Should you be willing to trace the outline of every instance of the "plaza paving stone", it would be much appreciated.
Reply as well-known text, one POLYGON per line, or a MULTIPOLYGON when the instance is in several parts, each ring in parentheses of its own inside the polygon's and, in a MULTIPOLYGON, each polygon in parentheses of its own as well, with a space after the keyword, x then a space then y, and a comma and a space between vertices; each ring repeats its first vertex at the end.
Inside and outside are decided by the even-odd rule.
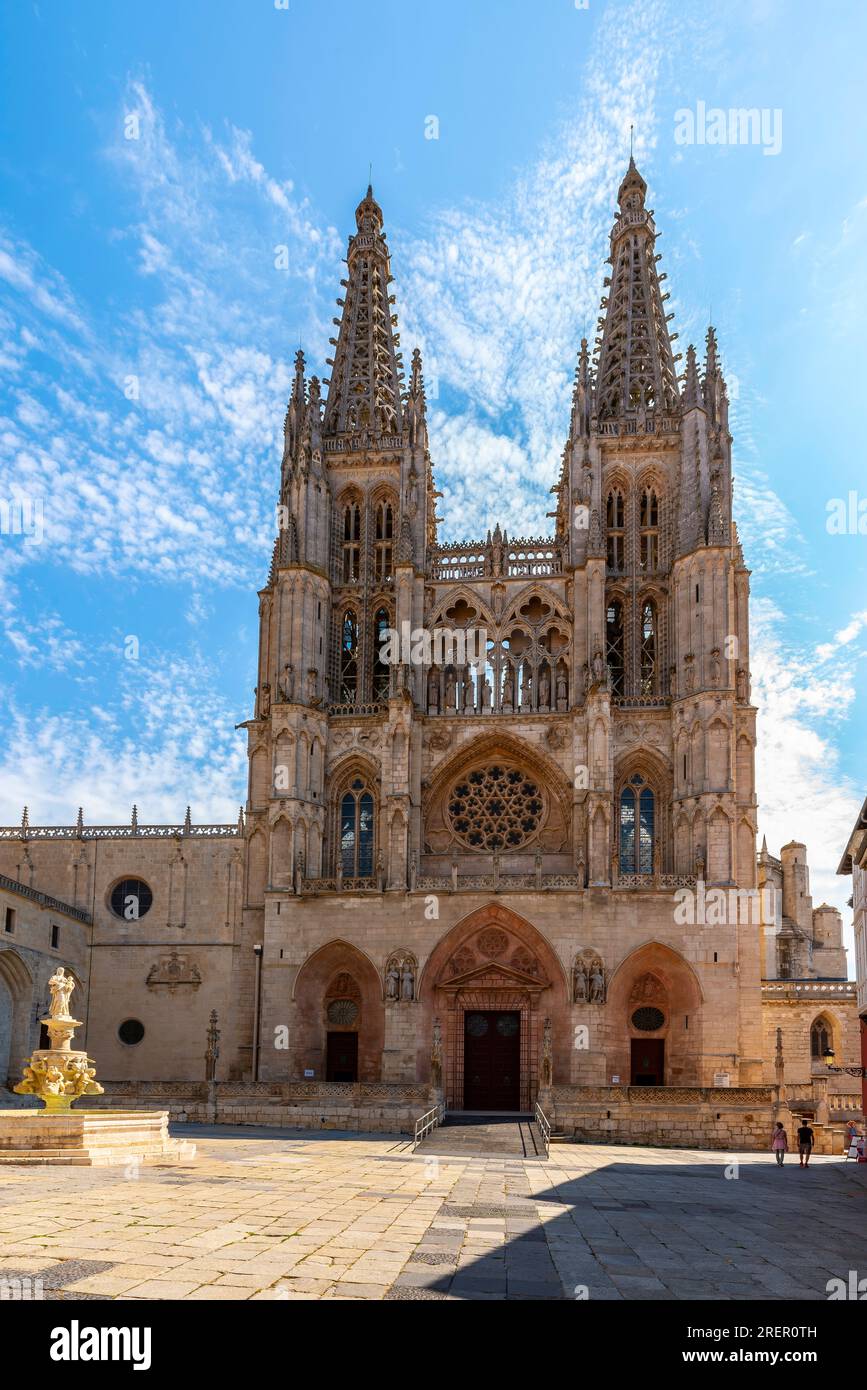
POLYGON ((186 1126, 175 1131, 198 1144, 198 1158, 191 1164, 117 1169, 3 1167, 0 1171, 0 1279, 42 1279, 45 1298, 119 1300, 533 1300, 824 1299, 829 1278, 867 1275, 867 1167, 819 1156, 806 1172, 793 1163, 779 1169, 769 1154, 739 1155, 738 1178, 731 1178, 732 1153, 563 1145, 552 1149, 550 1160, 410 1153, 402 1137, 186 1126))

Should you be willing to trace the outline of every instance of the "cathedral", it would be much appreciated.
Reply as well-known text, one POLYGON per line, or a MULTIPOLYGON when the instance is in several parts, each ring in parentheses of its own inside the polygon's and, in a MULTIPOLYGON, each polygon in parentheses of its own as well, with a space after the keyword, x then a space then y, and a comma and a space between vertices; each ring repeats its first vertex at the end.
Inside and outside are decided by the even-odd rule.
POLYGON ((0 1018, 10 1018, 0 1069, 12 1076, 35 1039, 45 980, 59 954, 80 979, 89 1047, 105 1081, 182 1087, 201 1080, 211 1011, 219 1018, 218 1081, 285 1107, 312 1098, 317 1124, 351 1091, 360 1128, 365 1103, 468 1111, 531 1112, 539 1100, 577 1133, 610 1134, 628 1100, 631 1132, 643 1133, 641 1096, 692 1107, 686 1131, 727 1142, 764 1133, 783 1073, 820 1118, 827 1056, 847 1053, 856 1021, 836 910, 812 907, 803 845, 757 854, 756 713, 750 695, 749 574, 734 523, 728 397, 712 327, 702 352, 677 353, 646 183, 631 159, 618 193, 596 341, 581 341, 550 536, 514 538, 506 519, 478 540, 441 540, 420 352, 404 372, 382 211, 370 188, 356 210, 327 380, 309 377, 299 350, 285 419, 273 555, 260 600, 256 702, 245 725, 250 769, 246 803, 235 825, 161 825, 77 826, 0 828, 0 890, 13 927, 0 935, 0 1018), (29 950, 24 936, 27 914, 59 938, 29 950))

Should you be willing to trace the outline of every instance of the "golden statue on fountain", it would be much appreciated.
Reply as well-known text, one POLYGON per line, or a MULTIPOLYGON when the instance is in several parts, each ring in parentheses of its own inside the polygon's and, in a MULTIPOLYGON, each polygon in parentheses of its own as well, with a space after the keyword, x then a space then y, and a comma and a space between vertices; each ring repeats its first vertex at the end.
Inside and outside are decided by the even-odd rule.
POLYGON ((51 1044, 49 1048, 35 1051, 25 1067, 23 1080, 14 1087, 15 1093, 35 1095, 43 1101, 47 1112, 56 1113, 69 1111, 73 1102, 81 1096, 103 1094, 103 1088, 95 1081, 95 1066, 85 1052, 72 1050, 71 1043, 74 1032, 82 1023, 71 1016, 70 1003, 76 980, 60 966, 49 981, 51 1000, 48 1017, 39 1021, 46 1026, 51 1044))

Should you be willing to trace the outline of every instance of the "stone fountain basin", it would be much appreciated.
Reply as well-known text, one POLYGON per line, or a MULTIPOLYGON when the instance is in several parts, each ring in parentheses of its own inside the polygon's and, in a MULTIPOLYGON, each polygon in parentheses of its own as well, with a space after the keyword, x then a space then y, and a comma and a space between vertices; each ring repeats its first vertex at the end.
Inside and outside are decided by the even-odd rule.
POLYGON ((58 1113, 35 1107, 26 1109, 0 1110, 0 1164, 72 1164, 86 1166, 119 1166, 132 1163, 192 1161, 195 1157, 195 1144, 170 1138, 168 1131, 169 1113, 161 1110, 122 1110, 77 1108, 58 1113))

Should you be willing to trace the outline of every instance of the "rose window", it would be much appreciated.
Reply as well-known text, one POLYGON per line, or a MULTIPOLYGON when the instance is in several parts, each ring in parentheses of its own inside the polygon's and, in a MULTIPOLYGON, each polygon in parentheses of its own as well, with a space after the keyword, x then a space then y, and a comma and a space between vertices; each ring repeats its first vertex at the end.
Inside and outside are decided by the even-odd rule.
POLYGON ((470 772, 456 784, 447 798, 447 815, 453 832, 458 839, 474 849, 493 851, 520 847, 532 839, 544 822, 545 803, 538 783, 519 768, 499 763, 470 772))

